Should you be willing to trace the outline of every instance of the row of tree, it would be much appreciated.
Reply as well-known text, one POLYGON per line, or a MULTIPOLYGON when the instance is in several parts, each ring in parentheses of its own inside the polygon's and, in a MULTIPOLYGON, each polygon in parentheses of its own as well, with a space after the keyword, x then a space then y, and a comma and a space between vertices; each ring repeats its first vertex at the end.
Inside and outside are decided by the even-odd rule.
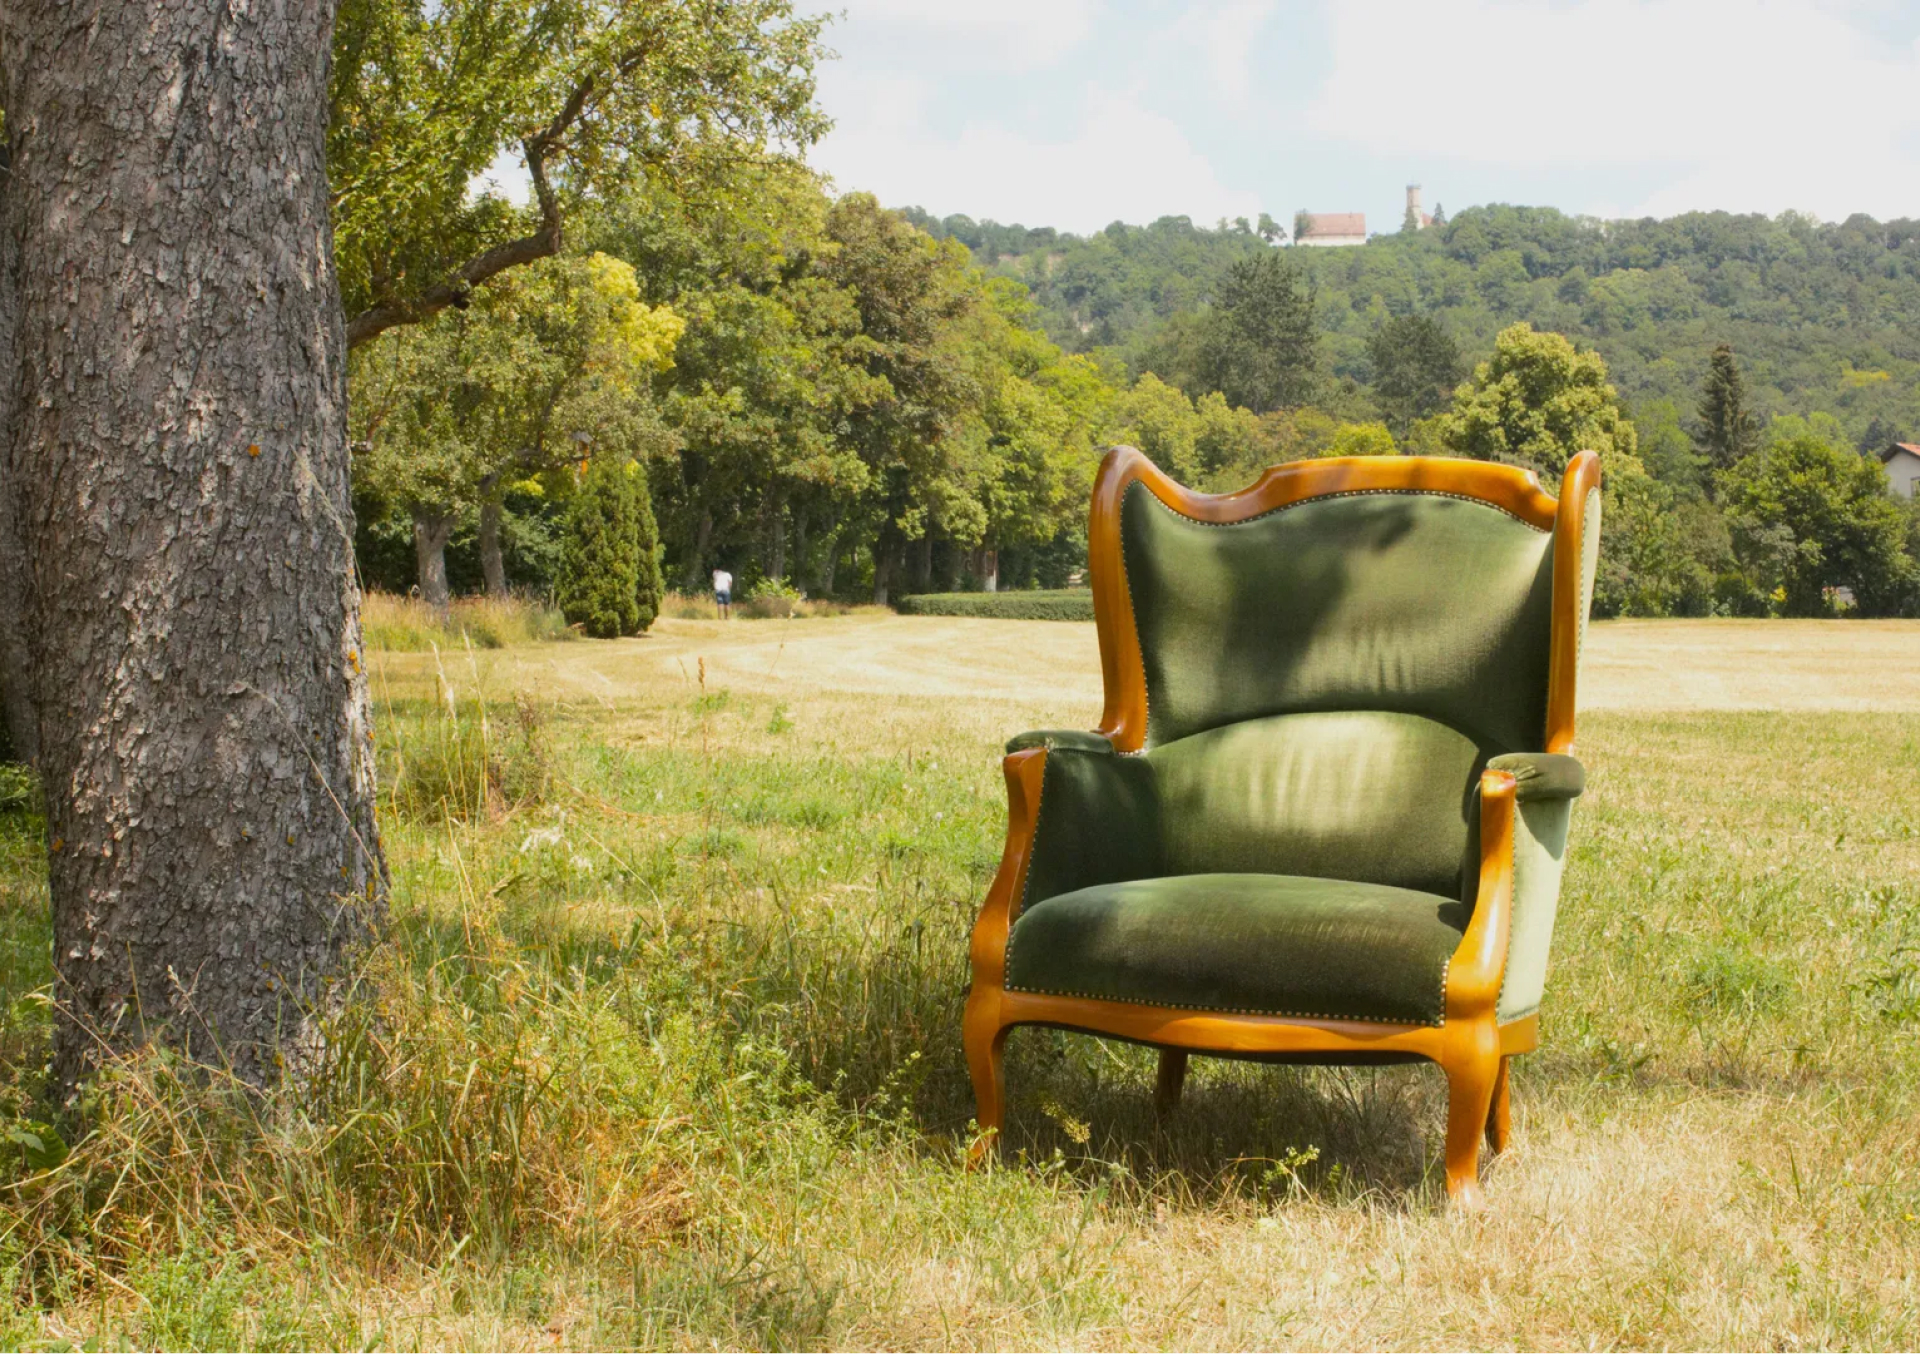
POLYGON ((595 457, 649 463, 667 575, 690 588, 716 563, 756 583, 875 598, 953 586, 1058 585, 1085 560, 1080 519, 1100 447, 1130 441, 1183 480, 1218 489, 1245 483, 1265 464, 1307 456, 1411 451, 1515 461, 1551 480, 1581 446, 1602 452, 1613 492, 1598 608, 1602 614, 1894 614, 1917 609, 1912 520, 1884 491, 1877 464, 1848 450, 1832 416, 1774 418, 1764 433, 1730 346, 1713 350, 1691 428, 1638 427, 1599 352, 1523 323, 1504 329, 1472 371, 1444 320, 1424 312, 1384 317, 1367 340, 1368 384, 1332 372, 1313 280, 1292 252, 1264 247, 1229 262, 1205 308, 1173 316, 1143 351, 1137 377, 1110 349, 1070 355, 1046 336, 1024 285, 975 267, 965 252, 858 194, 832 202, 802 170, 763 173, 757 190, 718 207, 638 184, 596 206, 581 227, 592 253, 550 260, 357 356, 354 408, 367 450, 358 463, 364 571, 379 582, 447 595, 446 549, 463 521, 461 576, 490 588, 555 586, 568 499, 580 472, 595 457), (1816 451, 1832 462, 1818 511, 1773 482, 1816 451))
POLYGON ((1084 560, 1083 506, 1102 447, 1135 441, 1175 473, 1202 481, 1242 474, 1265 458, 1391 445, 1382 427, 1370 444, 1330 416, 1297 411, 1317 364, 1312 298, 1282 256, 1251 257, 1231 273, 1199 344, 1214 385, 1199 396, 1096 355, 1068 355, 1044 335, 1024 286, 983 272, 955 242, 940 242, 864 194, 833 199, 797 166, 761 166, 724 200, 698 199, 643 175, 593 205, 576 228, 582 253, 557 256, 496 281, 468 302, 356 350, 352 384, 362 573, 443 603, 453 585, 551 587, 568 500, 585 464, 606 458, 647 463, 668 577, 689 588, 722 563, 746 585, 777 579, 809 592, 888 597, 936 587, 1058 584, 1084 560))

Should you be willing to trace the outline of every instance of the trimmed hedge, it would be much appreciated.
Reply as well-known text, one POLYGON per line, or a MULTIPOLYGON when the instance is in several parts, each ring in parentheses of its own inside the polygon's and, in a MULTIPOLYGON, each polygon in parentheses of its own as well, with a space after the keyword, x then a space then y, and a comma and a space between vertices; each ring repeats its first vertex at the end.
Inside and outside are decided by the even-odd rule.
POLYGON ((899 599, 898 610, 904 614, 1028 620, 1090 621, 1094 619, 1091 591, 1086 589, 1020 590, 989 593, 977 592, 912 595, 899 599))

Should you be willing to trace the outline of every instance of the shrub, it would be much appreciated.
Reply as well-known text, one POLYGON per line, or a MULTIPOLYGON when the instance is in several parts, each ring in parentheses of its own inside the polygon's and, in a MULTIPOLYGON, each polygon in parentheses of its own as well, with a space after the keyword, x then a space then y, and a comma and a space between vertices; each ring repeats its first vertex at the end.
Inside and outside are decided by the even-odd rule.
POLYGON ((737 614, 750 618, 793 618, 801 614, 800 609, 805 600, 804 595, 782 578, 771 578, 762 580, 754 586, 750 594, 735 609, 737 614))
POLYGON ((657 523, 651 500, 650 485, 644 467, 634 462, 632 472, 636 487, 636 515, 637 582, 636 595, 639 633, 646 631, 660 614, 664 588, 660 564, 661 549, 657 523))
POLYGON ((1090 621, 1094 618, 1091 590, 1063 589, 980 593, 922 594, 901 599, 898 608, 904 614, 1031 620, 1090 621))
POLYGON ((593 461, 577 489, 567 520, 567 529, 556 593, 562 611, 569 623, 580 625, 593 638, 615 638, 640 631, 639 493, 645 479, 631 472, 632 463, 608 458, 593 461))

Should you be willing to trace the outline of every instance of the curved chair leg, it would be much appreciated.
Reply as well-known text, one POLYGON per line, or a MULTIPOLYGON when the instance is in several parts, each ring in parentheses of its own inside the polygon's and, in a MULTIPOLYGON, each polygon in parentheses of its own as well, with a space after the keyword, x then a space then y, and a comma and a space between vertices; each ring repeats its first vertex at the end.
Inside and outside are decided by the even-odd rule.
POLYGON ((1503 1056, 1500 1060, 1485 1128, 1486 1143, 1493 1154, 1499 1154, 1505 1150, 1509 1137, 1510 1125, 1509 1074, 1512 1058, 1503 1056))
POLYGON ((976 1119, 981 1135, 971 1149, 970 1160, 977 1165, 987 1153, 997 1151, 1004 1122, 1004 1093, 1003 1050, 1010 1027, 998 1023, 996 992, 993 1006, 970 999, 963 1022, 963 1045, 976 1098, 976 1119))
POLYGON ((1500 1074, 1500 1059, 1496 1054, 1489 1056, 1469 1056, 1444 1066, 1449 1085, 1449 1114, 1446 1147, 1446 1173, 1448 1193, 1457 1207, 1478 1208, 1485 1202, 1478 1179, 1480 1142, 1489 1127, 1496 1083, 1500 1074))
POLYGON ((1156 1115, 1162 1118, 1168 1117, 1179 1104, 1188 1068, 1188 1054, 1185 1049, 1161 1049, 1153 1103, 1156 1115))

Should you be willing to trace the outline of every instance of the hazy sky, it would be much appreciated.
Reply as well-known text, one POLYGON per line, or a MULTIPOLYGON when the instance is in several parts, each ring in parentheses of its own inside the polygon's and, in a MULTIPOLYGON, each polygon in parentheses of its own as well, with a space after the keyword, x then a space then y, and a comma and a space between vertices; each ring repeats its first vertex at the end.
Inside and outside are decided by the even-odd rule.
POLYGON ((1669 215, 1694 208, 1920 217, 1920 0, 1021 0, 842 0, 846 13, 831 25, 827 42, 842 55, 821 72, 821 102, 838 125, 811 157, 843 190, 870 189, 889 205, 1083 231, 1181 213, 1203 222, 1266 211, 1288 226, 1295 210, 1366 211, 1370 231, 1397 229, 1407 182, 1423 183, 1426 204, 1528 203, 1605 216, 1669 215))

